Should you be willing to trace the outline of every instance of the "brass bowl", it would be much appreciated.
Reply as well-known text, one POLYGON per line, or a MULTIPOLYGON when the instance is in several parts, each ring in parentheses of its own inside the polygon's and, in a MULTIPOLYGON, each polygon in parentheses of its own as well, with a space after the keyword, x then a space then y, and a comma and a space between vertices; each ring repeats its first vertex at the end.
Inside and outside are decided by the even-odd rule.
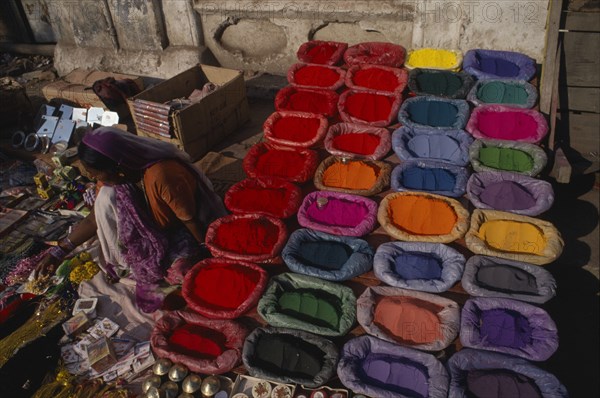
POLYGON ((146 398, 162 398, 161 394, 160 393, 159 387, 155 386, 151 386, 146 393, 146 398))
POLYGON ((202 382, 202 378, 196 374, 190 374, 183 380, 182 385, 182 390, 186 393, 192 394, 196 392, 201 388, 202 382))
POLYGON ((172 363, 169 359, 163 358, 156 361, 153 366, 153 372, 155 375, 162 376, 166 375, 173 364, 172 363))
POLYGON ((168 373, 168 376, 170 380, 177 383, 181 381, 186 377, 189 372, 189 370, 184 365, 178 364, 174 364, 170 369, 168 373))
POLYGON ((143 383, 142 384, 142 390, 144 393, 148 393, 149 389, 152 387, 156 387, 158 388, 161 384, 161 377, 157 375, 152 375, 145 379, 143 383))
POLYGON ((220 381, 218 377, 214 376, 207 376, 202 383, 201 388, 201 392, 204 396, 211 397, 217 393, 219 391, 220 387, 220 381))
POLYGON ((184 392, 180 394, 177 398, 194 398, 194 395, 189 393, 184 392))
POLYGON ((178 384, 172 381, 167 381, 161 385, 160 390, 161 394, 163 394, 164 398, 176 398, 178 394, 179 390, 179 388, 178 384))

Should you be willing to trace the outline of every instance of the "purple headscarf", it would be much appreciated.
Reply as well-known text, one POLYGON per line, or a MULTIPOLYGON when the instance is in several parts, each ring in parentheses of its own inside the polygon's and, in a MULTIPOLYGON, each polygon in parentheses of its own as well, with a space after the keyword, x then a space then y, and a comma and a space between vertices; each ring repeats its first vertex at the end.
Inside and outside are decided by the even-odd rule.
POLYGON ((118 164, 132 170, 142 170, 159 161, 165 159, 180 159, 183 163, 190 164, 191 160, 189 156, 172 144, 151 138, 138 136, 112 127, 101 127, 84 135, 82 142, 88 146, 114 161, 118 164))

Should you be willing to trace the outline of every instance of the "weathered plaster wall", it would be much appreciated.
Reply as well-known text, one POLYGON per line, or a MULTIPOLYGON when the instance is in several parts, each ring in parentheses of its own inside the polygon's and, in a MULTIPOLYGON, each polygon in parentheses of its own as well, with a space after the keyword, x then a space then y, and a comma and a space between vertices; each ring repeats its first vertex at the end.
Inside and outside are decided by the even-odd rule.
POLYGON ((166 78, 170 77, 198 63, 215 63, 216 61, 203 45, 199 18, 193 9, 191 0, 47 0, 49 11, 58 39, 55 54, 55 66, 60 74, 65 74, 78 67, 98 69, 166 78))
POLYGON ((34 0, 46 3, 58 42, 55 62, 60 73, 66 73, 75 67, 90 67, 162 77, 169 77, 199 62, 211 62, 213 53, 221 66, 283 74, 296 59, 296 51, 303 42, 312 39, 345 41, 351 44, 367 41, 386 41, 400 44, 408 49, 428 46, 460 49, 485 48, 520 51, 542 62, 545 40, 545 30, 549 0, 359 0, 355 1, 337 0, 285 1, 231 0, 34 0))
POLYGON ((541 62, 545 43, 545 30, 549 0, 508 1, 468 0, 411 0, 308 1, 194 0, 194 7, 200 16, 206 44, 225 67, 259 70, 282 74, 296 60, 295 53, 300 44, 311 39, 344 41, 353 44, 364 41, 387 41, 400 44, 408 49, 427 46, 459 49, 463 51, 473 48, 489 48, 519 51, 529 55, 541 62))

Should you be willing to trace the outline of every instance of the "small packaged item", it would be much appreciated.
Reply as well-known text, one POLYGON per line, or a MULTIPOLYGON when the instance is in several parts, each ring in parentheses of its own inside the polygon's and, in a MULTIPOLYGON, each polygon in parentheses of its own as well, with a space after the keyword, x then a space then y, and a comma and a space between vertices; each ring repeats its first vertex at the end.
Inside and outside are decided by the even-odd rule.
POLYGON ((64 322, 62 326, 66 334, 70 336, 75 336, 80 333, 87 329, 90 325, 90 321, 88 317, 84 312, 80 312, 75 315, 71 318, 64 322))
POLYGON ((97 298, 79 298, 75 303, 73 310, 73 316, 80 312, 83 312, 88 315, 89 318, 96 318, 96 308, 98 300, 97 298))
POLYGON ((94 324, 88 331, 91 336, 95 338, 105 337, 109 338, 113 336, 119 329, 119 325, 114 322, 108 318, 102 318, 97 320, 94 324))
POLYGON ((38 188, 45 189, 49 186, 47 177, 46 175, 42 173, 38 173, 33 177, 34 179, 35 184, 38 188))
POLYGON ((87 346, 88 361, 91 368, 100 373, 104 372, 117 363, 117 360, 111 341, 105 337, 101 337, 101 338, 87 346))
POLYGON ((84 359, 80 354, 79 355, 75 349, 73 344, 68 344, 61 347, 61 357, 64 363, 66 364, 70 364, 80 362, 84 360, 84 359))
POLYGON ((124 357, 129 351, 133 352, 133 347, 136 342, 132 340, 119 338, 114 338, 110 340, 112 340, 113 346, 116 356, 120 359, 124 357))

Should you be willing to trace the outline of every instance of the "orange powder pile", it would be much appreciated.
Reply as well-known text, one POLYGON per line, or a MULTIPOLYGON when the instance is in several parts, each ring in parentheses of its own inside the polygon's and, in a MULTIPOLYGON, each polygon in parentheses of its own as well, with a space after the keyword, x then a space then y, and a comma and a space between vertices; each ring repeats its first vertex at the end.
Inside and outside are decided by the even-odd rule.
POLYGON ((335 162, 324 171, 322 178, 323 185, 330 187, 354 190, 370 190, 375 184, 380 172, 379 168, 361 161, 350 161, 347 163, 335 162))
POLYGON ((507 220, 493 220, 482 223, 478 232, 479 237, 491 247, 498 250, 508 252, 537 254, 541 255, 546 245, 546 240, 543 233, 539 227, 529 223, 507 220))
POLYGON ((393 224, 397 227, 409 233, 419 235, 442 235, 449 234, 452 230, 457 220, 457 216, 453 208, 447 203, 441 200, 419 196, 403 195, 405 196, 399 196, 389 202, 388 216, 393 224))
POLYGON ((442 307, 432 303, 411 297, 381 297, 375 307, 373 322, 382 329, 389 333, 399 341, 406 344, 421 344, 430 343, 441 339, 442 335, 440 325, 440 320, 437 314, 442 310, 442 307))

